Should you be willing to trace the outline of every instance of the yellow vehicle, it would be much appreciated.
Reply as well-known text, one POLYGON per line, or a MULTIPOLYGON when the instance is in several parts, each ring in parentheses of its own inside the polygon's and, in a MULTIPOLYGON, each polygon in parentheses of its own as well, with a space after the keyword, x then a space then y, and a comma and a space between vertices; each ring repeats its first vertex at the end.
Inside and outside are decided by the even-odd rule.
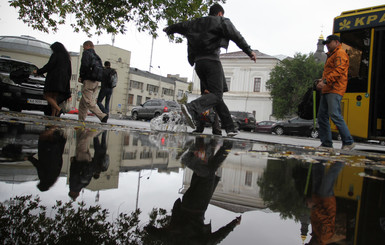
MULTIPOLYGON (((334 19, 334 34, 339 35, 343 46, 350 58, 349 77, 347 90, 341 102, 343 116, 347 124, 352 136, 366 139, 381 140, 385 140, 385 5, 343 12, 334 19)), ((336 131, 335 124, 333 130, 336 131)))

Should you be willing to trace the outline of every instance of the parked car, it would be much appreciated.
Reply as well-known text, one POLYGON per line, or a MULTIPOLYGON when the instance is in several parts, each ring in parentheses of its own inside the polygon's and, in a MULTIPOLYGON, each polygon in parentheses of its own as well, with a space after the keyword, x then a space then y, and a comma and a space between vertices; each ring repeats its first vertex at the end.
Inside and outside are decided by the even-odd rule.
POLYGON ((181 110, 180 106, 177 102, 173 101, 169 101, 162 99, 152 99, 148 100, 139 106, 134 107, 131 112, 132 118, 133 120, 146 119, 151 119, 160 115, 166 112, 175 111, 176 111, 180 112, 181 110))
POLYGON ((276 123, 277 122, 271 121, 261 121, 256 123, 255 132, 264 133, 272 133, 272 129, 273 127, 276 123))
POLYGON ((0 100, 0 107, 6 107, 13 111, 30 110, 46 111, 48 104, 43 95, 45 80, 44 76, 37 76, 33 75, 33 70, 39 69, 34 64, 27 62, 4 57, 0 57, 0 89, 1 93, 0 100))
POLYGON ((253 114, 248 112, 234 111, 230 111, 231 115, 235 116, 236 128, 237 126, 239 130, 252 131, 254 131, 255 130, 256 122, 255 118, 253 114))
POLYGON ((318 136, 318 124, 316 124, 316 130, 312 130, 314 129, 314 125, 313 120, 308 120, 297 117, 296 117, 287 121, 281 122, 277 122, 272 128, 272 132, 273 132, 278 135, 286 134, 289 135, 300 135, 309 136, 313 138, 317 138, 318 136))

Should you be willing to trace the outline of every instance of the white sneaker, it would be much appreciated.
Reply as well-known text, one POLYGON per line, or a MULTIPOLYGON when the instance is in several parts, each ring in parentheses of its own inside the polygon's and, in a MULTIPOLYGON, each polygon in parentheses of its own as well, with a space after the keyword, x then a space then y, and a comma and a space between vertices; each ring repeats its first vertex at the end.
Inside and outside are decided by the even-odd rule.
POLYGON ((193 129, 196 129, 195 124, 191 115, 188 110, 188 109, 185 104, 182 104, 181 107, 182 112, 189 126, 193 129))
POLYGON ((350 144, 352 145, 343 145, 341 149, 344 150, 350 151, 351 150, 355 147, 355 143, 350 144))

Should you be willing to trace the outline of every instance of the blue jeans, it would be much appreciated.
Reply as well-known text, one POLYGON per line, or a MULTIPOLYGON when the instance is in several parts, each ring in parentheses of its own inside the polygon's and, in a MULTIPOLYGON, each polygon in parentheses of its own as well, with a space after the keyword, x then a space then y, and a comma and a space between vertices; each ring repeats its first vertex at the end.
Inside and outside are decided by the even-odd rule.
POLYGON ((101 87, 97 100, 97 103, 101 111, 107 114, 109 113, 109 104, 113 89, 111 88, 101 87), (105 97, 105 106, 103 106, 102 102, 105 97))
POLYGON ((342 99, 341 95, 333 93, 329 93, 327 94, 323 94, 321 97, 318 114, 318 118, 319 130, 318 129, 320 139, 323 146, 328 147, 332 147, 333 145, 332 138, 332 134, 329 121, 329 118, 331 118, 332 122, 336 125, 342 140, 343 145, 351 145, 354 141, 344 120, 341 112, 341 108, 340 103, 342 99))

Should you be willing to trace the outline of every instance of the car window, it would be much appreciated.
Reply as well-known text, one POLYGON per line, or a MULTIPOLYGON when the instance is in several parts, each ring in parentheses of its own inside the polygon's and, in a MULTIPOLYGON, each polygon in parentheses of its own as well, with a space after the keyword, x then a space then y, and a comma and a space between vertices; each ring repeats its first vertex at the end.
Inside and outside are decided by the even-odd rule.
POLYGON ((152 106, 152 101, 147 101, 142 105, 145 107, 152 106))
POLYGON ((254 118, 254 115, 251 113, 247 113, 247 117, 250 118, 254 118))
POLYGON ((176 107, 177 107, 177 103, 174 101, 166 101, 167 106, 176 107))
POLYGON ((31 64, 28 64, 14 61, 10 60, 6 60, 0 59, 0 71, 9 73, 16 70, 21 69, 28 71, 29 71, 30 74, 32 74, 33 70, 39 69, 37 67, 31 64))
POLYGON ((161 106, 161 102, 159 101, 153 101, 152 104, 152 106, 161 106))

